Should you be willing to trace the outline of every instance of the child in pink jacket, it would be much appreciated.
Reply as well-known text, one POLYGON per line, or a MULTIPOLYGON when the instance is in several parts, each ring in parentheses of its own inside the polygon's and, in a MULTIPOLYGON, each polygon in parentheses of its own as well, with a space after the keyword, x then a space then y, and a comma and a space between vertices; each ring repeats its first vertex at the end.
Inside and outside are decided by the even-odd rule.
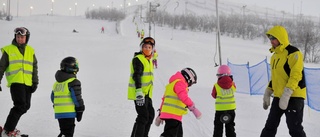
POLYGON ((172 76, 169 80, 169 84, 166 86, 166 90, 162 99, 162 102, 159 111, 159 115, 156 119, 155 124, 158 126, 163 123, 163 119, 165 122, 164 132, 161 135, 161 137, 182 137, 183 135, 182 124, 182 116, 186 114, 187 114, 188 110, 186 109, 188 109, 193 112, 197 119, 201 119, 201 113, 195 106, 192 100, 189 98, 188 93, 189 89, 188 88, 197 82, 197 78, 196 74, 193 69, 189 68, 182 69, 181 72, 178 72, 172 76))

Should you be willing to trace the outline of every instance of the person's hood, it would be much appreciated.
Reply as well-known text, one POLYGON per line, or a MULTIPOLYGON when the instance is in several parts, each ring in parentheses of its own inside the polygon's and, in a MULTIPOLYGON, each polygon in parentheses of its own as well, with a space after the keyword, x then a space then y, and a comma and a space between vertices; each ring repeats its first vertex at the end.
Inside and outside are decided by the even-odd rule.
POLYGON ((172 75, 169 80, 169 84, 170 83, 178 79, 181 79, 188 87, 188 85, 185 79, 181 73, 182 72, 176 72, 176 74, 172 75))
POLYGON ((218 82, 217 82, 220 87, 224 89, 228 89, 231 88, 232 84, 233 86, 233 81, 231 77, 229 76, 222 76, 224 77, 220 77, 218 80, 218 82))
POLYGON ((281 26, 274 26, 274 27, 267 31, 266 34, 267 35, 271 35, 276 38, 277 38, 278 42, 279 40, 280 45, 278 47, 274 48, 273 47, 268 50, 272 53, 273 52, 280 52, 282 51, 290 44, 288 34, 285 28, 281 26))
POLYGON ((67 80, 71 78, 76 78, 76 75, 74 74, 64 72, 60 70, 58 70, 55 75, 55 78, 57 82, 62 82, 67 80))

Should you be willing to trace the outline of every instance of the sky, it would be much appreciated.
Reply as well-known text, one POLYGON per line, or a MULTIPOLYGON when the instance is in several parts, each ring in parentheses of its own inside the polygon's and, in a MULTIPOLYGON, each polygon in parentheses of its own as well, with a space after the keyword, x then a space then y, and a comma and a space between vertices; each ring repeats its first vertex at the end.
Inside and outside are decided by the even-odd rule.
MULTIPOLYGON (((1 47, 12 42, 14 28, 18 26, 25 26, 31 31, 29 43, 35 50, 39 65, 39 85, 37 90, 32 96, 31 108, 26 114, 22 116, 17 127, 20 131, 34 137, 49 137, 58 135, 59 131, 58 122, 54 118, 54 113, 50 99, 51 89, 55 81, 54 76, 59 67, 60 62, 64 57, 73 56, 78 59, 80 70, 76 77, 82 82, 82 92, 86 108, 81 122, 76 122, 75 137, 125 137, 130 136, 136 115, 133 101, 127 100, 127 89, 130 73, 130 63, 134 52, 139 51, 140 40, 137 36, 132 14, 122 21, 117 29, 116 23, 102 20, 88 20, 83 17, 53 16, 40 15, 15 18, 11 21, 0 20, 0 43, 1 47), (100 27, 105 26, 105 33, 100 33, 100 27), (80 33, 71 33, 74 28, 80 33), (119 29, 119 35, 115 32, 119 29)), ((184 137, 208 137, 213 135, 213 120, 215 111, 214 100, 211 96, 211 92, 213 85, 217 80, 215 75, 218 69, 214 67, 215 39, 215 33, 192 32, 157 26, 151 35, 156 41, 156 49, 159 54, 158 61, 158 68, 154 72, 154 78, 153 105, 155 109, 159 108, 165 87, 171 75, 186 67, 192 67, 198 75, 198 82, 190 88, 189 95, 203 115, 198 121, 191 112, 183 117, 183 123, 184 137)), ((252 96, 245 94, 236 93, 237 108, 236 113, 236 134, 241 137, 258 137, 265 123, 269 110, 262 109, 262 96, 252 96)), ((243 64, 249 62, 253 65, 272 55, 269 51, 270 45, 259 40, 245 40, 221 36, 222 54, 222 63, 229 61, 236 64, 243 64)), ((305 106, 303 124, 307 136, 316 137, 320 134, 320 113, 305 106)), ((12 105, 9 90, 6 86, 6 81, 3 77, 1 81, 2 92, 0 92, 0 125, 4 124, 7 115, 12 105)), ((277 137, 290 137, 285 121, 284 115, 278 129, 277 137)), ((164 124, 159 127, 152 125, 149 135, 153 137, 157 137, 163 132, 164 124)), ((147 30, 148 25, 138 23, 139 27, 147 30)))
MULTIPOLYGON (((11 10, 11 15, 16 16, 28 16, 38 14, 48 14, 74 16, 84 15, 85 11, 88 9, 103 7, 105 8, 110 7, 121 9, 124 4, 124 0, 11 0, 11 5, 10 12, 11 10)), ((300 12, 305 15, 310 15, 320 17, 320 11, 318 7, 320 4, 320 0, 227 0, 232 2, 250 6, 254 8, 263 8, 261 9, 267 8, 274 9, 278 11, 283 11, 292 13, 296 14, 300 14, 300 12)), ((130 6, 142 4, 145 4, 150 0, 125 0, 127 6, 130 6)), ((8 8, 2 4, 8 5, 7 2, 9 0, 0 0, 2 6, 0 9, 3 10, 8 8)), ((171 0, 172 3, 175 3, 175 1, 182 3, 186 2, 188 0, 171 0)), ((195 0, 199 3, 214 1, 212 0, 195 0)), ((149 1, 164 2, 167 0, 151 0, 149 1)), ((219 3, 222 3, 226 0, 220 0, 219 3)))

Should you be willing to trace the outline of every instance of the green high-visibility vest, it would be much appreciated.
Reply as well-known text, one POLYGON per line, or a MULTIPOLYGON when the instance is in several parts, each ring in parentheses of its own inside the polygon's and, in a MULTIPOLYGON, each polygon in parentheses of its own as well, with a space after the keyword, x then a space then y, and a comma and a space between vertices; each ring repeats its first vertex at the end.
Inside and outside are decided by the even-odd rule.
MULTIPOLYGON (((170 114, 174 114, 179 116, 184 115, 188 113, 186 106, 186 104, 185 104, 179 99, 177 95, 174 91, 174 85, 181 79, 178 79, 170 83, 166 86, 166 90, 164 94, 164 100, 161 112, 169 113, 170 114)), ((188 88, 186 90, 188 93, 188 88)))
MULTIPOLYGON (((143 73, 143 74, 141 77, 141 86, 143 94, 146 95, 148 94, 150 98, 152 98, 153 84, 153 67, 152 63, 141 54, 140 54, 136 56, 142 63, 144 68, 143 73)), ((132 77, 134 72, 133 66, 131 62, 130 70, 131 70, 129 82, 128 89, 128 99, 131 100, 135 100, 136 98, 136 91, 135 82, 132 77)))
POLYGON ((217 83, 213 86, 215 86, 217 94, 216 98, 215 107, 216 111, 234 110, 236 109, 236 104, 234 94, 236 91, 236 89, 233 85, 232 87, 228 89, 225 89, 221 88, 217 83))
POLYGON ((34 49, 30 46, 26 45, 24 55, 21 54, 17 46, 13 45, 9 45, 7 46, 6 46, 1 49, 2 53, 6 52, 8 54, 9 64, 5 72, 6 78, 8 83, 7 84, 8 87, 10 87, 12 83, 17 83, 24 84, 28 86, 32 86, 32 79, 34 56, 34 49))
POLYGON ((69 91, 68 83, 69 83, 76 79, 75 78, 71 78, 63 82, 55 82, 53 86, 54 102, 53 100, 54 106, 54 111, 56 114, 59 113, 66 113, 75 112, 75 105, 72 99, 70 89, 69 91))

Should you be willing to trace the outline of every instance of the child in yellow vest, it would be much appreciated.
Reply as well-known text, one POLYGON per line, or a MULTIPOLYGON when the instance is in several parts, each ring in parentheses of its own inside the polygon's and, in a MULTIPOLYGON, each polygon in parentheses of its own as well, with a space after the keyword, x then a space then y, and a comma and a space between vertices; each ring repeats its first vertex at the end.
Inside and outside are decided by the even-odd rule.
POLYGON ((182 116, 188 113, 188 108, 194 114, 197 119, 201 119, 201 113, 195 106, 190 97, 189 99, 188 93, 189 89, 187 88, 197 83, 197 78, 196 74, 193 69, 189 68, 186 68, 171 76, 169 80, 169 84, 166 86, 166 90, 163 96, 161 105, 159 111, 159 116, 156 118, 155 125, 158 126, 165 121, 165 124, 164 131, 161 135, 161 137, 183 137, 182 122, 182 116))
POLYGON ((236 91, 236 87, 231 74, 231 69, 226 65, 221 65, 218 69, 217 75, 218 79, 216 84, 215 82, 212 92, 212 97, 216 99, 215 106, 216 111, 215 113, 214 126, 214 130, 213 137, 222 137, 223 133, 223 125, 225 124, 226 137, 236 137, 235 128, 234 129, 235 123, 234 124, 235 116, 235 112, 236 106, 234 94, 236 91))
POLYGON ((54 106, 55 118, 58 119, 60 129, 60 133, 57 137, 73 137, 75 126, 75 117, 78 122, 81 122, 83 112, 85 109, 84 102, 82 98, 81 91, 81 85, 80 81, 76 77, 76 75, 79 70, 78 64, 77 60, 73 57, 65 57, 60 64, 60 70, 57 71, 55 75, 56 81, 54 84, 53 89, 51 95, 51 101, 53 102, 54 106))
POLYGON ((156 68, 157 68, 158 64, 157 65, 157 60, 158 54, 156 50, 155 49, 153 55, 152 59, 153 67, 156 68))

